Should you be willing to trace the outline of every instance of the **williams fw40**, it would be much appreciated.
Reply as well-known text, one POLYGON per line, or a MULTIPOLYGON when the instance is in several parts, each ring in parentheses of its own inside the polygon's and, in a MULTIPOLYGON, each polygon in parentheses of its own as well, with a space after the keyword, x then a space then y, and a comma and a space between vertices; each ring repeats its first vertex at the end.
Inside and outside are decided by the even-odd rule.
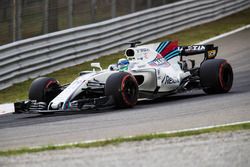
POLYGON ((138 99, 143 98, 152 99, 195 89, 202 89, 206 94, 226 93, 231 89, 233 81, 233 73, 231 65, 225 59, 215 59, 217 54, 218 48, 211 45, 178 46, 177 42, 166 41, 164 42, 144 45, 140 45, 140 42, 132 42, 130 47, 125 50, 125 57, 121 59, 115 64, 111 64, 108 68, 103 70, 99 63, 92 63, 93 71, 83 71, 72 83, 65 85, 60 85, 56 79, 44 77, 38 78, 33 81, 29 90, 29 100, 15 103, 15 112, 18 113, 44 113, 68 111, 78 111, 108 106, 113 106, 120 108, 132 107, 136 104, 138 99), (199 54, 203 60, 197 66, 195 61, 190 59, 190 56, 199 54))

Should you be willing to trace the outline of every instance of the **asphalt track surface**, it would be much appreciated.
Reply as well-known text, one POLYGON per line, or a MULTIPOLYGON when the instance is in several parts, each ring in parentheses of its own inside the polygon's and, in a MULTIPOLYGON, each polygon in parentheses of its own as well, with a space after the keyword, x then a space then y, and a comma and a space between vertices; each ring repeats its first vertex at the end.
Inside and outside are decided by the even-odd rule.
POLYGON ((17 115, 9 114, 0 115, 0 150, 10 149, 28 146, 36 146, 52 144, 59 144, 85 141, 143 134, 148 133, 162 132, 222 124, 235 122, 246 121, 250 121, 250 32, 250 28, 237 33, 212 42, 219 46, 219 51, 218 58, 226 58, 233 68, 234 72, 234 83, 231 92, 226 94, 210 95, 203 94, 203 91, 199 90, 152 101, 141 101, 137 106, 132 109, 122 109, 124 110, 109 109, 92 111, 77 113, 62 113, 48 116, 21 114, 17 115))

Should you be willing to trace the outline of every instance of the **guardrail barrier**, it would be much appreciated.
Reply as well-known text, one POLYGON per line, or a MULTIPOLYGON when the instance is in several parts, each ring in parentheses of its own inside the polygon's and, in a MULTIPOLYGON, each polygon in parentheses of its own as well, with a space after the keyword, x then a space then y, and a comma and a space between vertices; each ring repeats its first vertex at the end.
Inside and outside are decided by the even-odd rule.
POLYGON ((134 40, 139 40, 147 42, 193 26, 212 21, 218 19, 247 8, 250 6, 250 0, 206 0, 202 1, 194 0, 184 0, 175 3, 162 6, 138 12, 101 22, 52 33, 0 46, 0 89, 6 88, 15 83, 21 82, 25 80, 47 74, 60 69, 76 65, 88 60, 119 51, 123 49, 127 46, 126 42, 134 40))

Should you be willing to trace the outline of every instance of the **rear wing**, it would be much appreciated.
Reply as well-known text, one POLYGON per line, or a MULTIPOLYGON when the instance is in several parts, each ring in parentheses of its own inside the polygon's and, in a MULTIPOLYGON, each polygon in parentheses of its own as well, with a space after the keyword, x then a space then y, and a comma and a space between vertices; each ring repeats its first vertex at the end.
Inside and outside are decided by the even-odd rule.
POLYGON ((182 60, 182 56, 190 56, 198 54, 204 54, 204 60, 211 59, 215 58, 217 56, 218 48, 219 47, 215 47, 213 44, 209 44, 207 45, 200 45, 184 46, 179 46, 179 49, 181 58, 182 60))

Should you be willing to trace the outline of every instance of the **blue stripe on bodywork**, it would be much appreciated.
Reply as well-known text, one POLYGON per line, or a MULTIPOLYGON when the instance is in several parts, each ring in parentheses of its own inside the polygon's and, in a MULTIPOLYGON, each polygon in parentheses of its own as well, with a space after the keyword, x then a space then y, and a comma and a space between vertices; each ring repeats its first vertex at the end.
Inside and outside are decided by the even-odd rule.
POLYGON ((165 56, 165 59, 168 60, 174 57, 179 55, 180 51, 177 49, 173 51, 165 56))
POLYGON ((177 56, 179 56, 179 53, 175 53, 177 54, 173 54, 173 55, 164 59, 169 60, 177 56))
POLYGON ((169 44, 169 41, 165 41, 167 42, 162 42, 159 47, 158 47, 156 51, 159 53, 169 44))
POLYGON ((161 42, 156 50, 159 54, 160 47, 161 48, 165 43, 165 42, 161 42))

